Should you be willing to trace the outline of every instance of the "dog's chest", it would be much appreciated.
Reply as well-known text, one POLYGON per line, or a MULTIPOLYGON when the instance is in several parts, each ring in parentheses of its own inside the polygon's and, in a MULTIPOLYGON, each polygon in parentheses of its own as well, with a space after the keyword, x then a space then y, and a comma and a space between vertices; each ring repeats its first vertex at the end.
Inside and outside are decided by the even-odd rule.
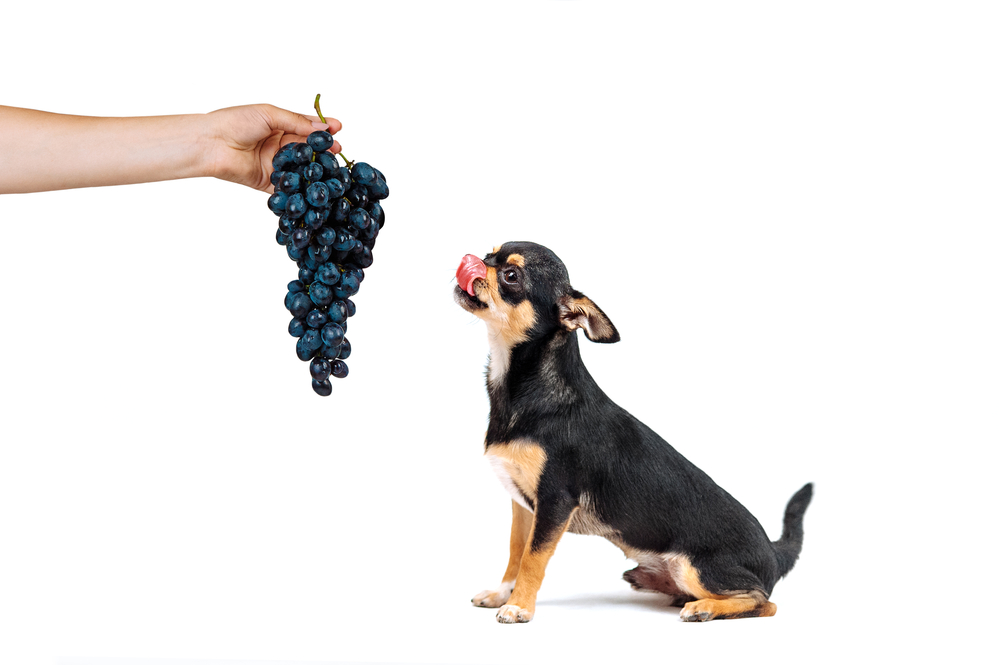
POLYGON ((537 444, 528 440, 519 439, 509 442, 492 444, 487 448, 486 457, 498 479, 514 500, 533 513, 533 506, 536 501, 538 486, 545 466, 546 456, 542 448, 537 444))

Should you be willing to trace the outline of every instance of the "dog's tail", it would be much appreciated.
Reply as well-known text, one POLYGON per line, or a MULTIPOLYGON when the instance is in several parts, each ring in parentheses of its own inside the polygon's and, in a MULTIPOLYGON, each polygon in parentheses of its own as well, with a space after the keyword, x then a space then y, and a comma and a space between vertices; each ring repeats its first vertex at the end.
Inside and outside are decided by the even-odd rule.
POLYGON ((798 558, 802 548, 803 536, 803 516, 811 500, 813 487, 812 483, 808 483, 795 493, 788 503, 785 511, 783 523, 783 530, 781 538, 773 543, 776 551, 780 577, 784 577, 793 567, 798 558))

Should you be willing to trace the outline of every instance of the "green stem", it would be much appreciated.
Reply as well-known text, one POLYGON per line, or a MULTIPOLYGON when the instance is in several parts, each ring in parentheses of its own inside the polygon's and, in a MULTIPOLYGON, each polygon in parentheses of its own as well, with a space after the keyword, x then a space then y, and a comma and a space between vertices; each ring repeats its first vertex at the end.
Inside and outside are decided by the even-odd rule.
POLYGON ((325 119, 320 109, 320 95, 321 94, 317 93, 314 104, 314 107, 321 122, 326 124, 325 119))

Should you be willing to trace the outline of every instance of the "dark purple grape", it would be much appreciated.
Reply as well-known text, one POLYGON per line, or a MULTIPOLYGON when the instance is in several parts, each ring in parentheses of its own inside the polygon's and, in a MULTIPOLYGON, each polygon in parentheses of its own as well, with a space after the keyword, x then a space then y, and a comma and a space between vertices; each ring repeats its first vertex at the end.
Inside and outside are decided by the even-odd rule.
POLYGON ((347 318, 348 309, 344 301, 340 300, 335 300, 330 303, 327 314, 329 321, 342 325, 344 324, 347 318))
POLYGON ((349 299, 344 300, 347 310, 347 316, 350 317, 354 316, 356 312, 356 307, 353 301, 349 299))
POLYGON ((288 195, 283 192, 278 191, 271 195, 268 200, 268 207, 275 215, 281 215, 285 212, 288 200, 288 195))
POLYGON ((349 341, 345 336, 340 346, 338 358, 342 359, 346 359, 350 356, 351 352, 351 346, 349 341))
POLYGON ((296 143, 289 143, 278 150, 272 160, 272 166, 275 171, 284 171, 289 167, 294 166, 294 152, 296 143))
POLYGON ((337 199, 343 196, 346 190, 345 186, 343 184, 339 179, 332 178, 324 181, 329 191, 331 199, 337 199))
POLYGON ((332 392, 332 386, 328 378, 322 381, 312 380, 312 386, 314 391, 321 396, 329 396, 332 392))
POLYGON ((349 215, 348 221, 351 226, 361 231, 366 230, 371 224, 369 213, 362 208, 354 208, 349 215))
POLYGON ((300 193, 296 193, 288 196, 285 211, 290 219, 297 219, 303 216, 306 210, 306 202, 304 196, 300 193))
POLYGON ((323 179, 324 175, 324 169, 321 163, 317 161, 318 162, 312 162, 305 167, 304 174, 307 181, 314 183, 323 179))
POLYGON ((332 322, 326 324, 321 331, 322 342, 329 346, 339 346, 343 340, 344 334, 344 328, 340 325, 332 322))
POLYGON ((288 283, 287 288, 290 293, 295 293, 300 292, 305 290, 305 284, 300 280, 293 280, 288 283))
POLYGON ((322 264, 326 263, 329 259, 332 251, 331 247, 327 246, 309 246, 308 253, 310 258, 316 262, 318 268, 322 264))
POLYGON ((318 208, 327 207, 330 203, 330 193, 326 185, 322 182, 314 182, 307 187, 306 195, 306 199, 309 204, 318 208))
POLYGON ((304 291, 292 294, 291 298, 286 300, 286 306, 295 318, 304 318, 313 307, 313 304, 308 294, 307 295, 304 291))
POLYGON ((377 223, 380 229, 384 226, 385 218, 383 209, 380 203, 376 201, 369 206, 368 212, 373 221, 377 223))
POLYGON ((316 351, 311 350, 303 343, 304 333, 303 338, 299 338, 296 343, 296 353, 299 359, 303 361, 308 361, 315 355, 316 351))
POLYGON ((334 285, 340 280, 340 272, 336 264, 331 262, 328 262, 320 265, 316 272, 315 278, 319 281, 330 286, 334 285))
POLYGON ((310 328, 318 329, 323 327, 327 322, 327 314, 318 309, 312 309, 307 315, 305 321, 306 325, 310 328))
POLYGON ((301 178, 298 173, 292 171, 283 173, 276 186, 276 190, 287 193, 290 195, 299 191, 302 185, 301 178))
POLYGON ((327 152, 319 151, 321 152, 315 153, 316 159, 316 163, 319 163, 323 167, 325 178, 333 178, 338 172, 340 167, 332 154, 327 152))
POLYGON ((309 246, 311 239, 311 230, 306 228, 299 228, 294 230, 294 231, 291 235, 292 244, 298 249, 304 250, 309 246))
POLYGON ((310 364, 310 373, 313 379, 320 381, 324 381, 329 377, 331 370, 330 363, 322 358, 315 358, 310 364))
POLYGON ((385 181, 377 177, 375 181, 367 185, 367 192, 369 199, 374 202, 388 198, 389 194, 389 189, 385 181))
POLYGON ((276 241, 279 245, 286 246, 291 244, 291 237, 278 229, 275 237, 276 241))
POLYGON ((304 334, 305 330, 305 326, 303 320, 299 318, 293 318, 289 324, 288 331, 291 336, 296 337, 300 337, 304 334))
POLYGON ((307 328, 303 334, 301 340, 305 348, 313 353, 319 350, 323 343, 320 331, 315 329, 307 328))
POLYGON ((303 261, 303 265, 299 271, 299 279, 304 283, 310 285, 314 282, 315 275, 315 271, 309 267, 303 261))
POLYGON ((336 222, 342 223, 347 221, 351 208, 351 204, 347 199, 339 197, 333 207, 333 217, 336 222))
POLYGON ((315 281, 310 286, 309 292, 312 302, 321 307, 327 306, 333 299, 333 293, 330 287, 321 282, 315 281))
POLYGON ((296 248, 292 242, 286 248, 288 256, 291 260, 296 262, 300 260, 305 256, 307 257, 307 252, 303 249, 296 248))
POLYGON ((313 230, 317 230, 321 228, 323 223, 322 214, 320 210, 315 208, 308 208, 301 219, 303 224, 308 228, 313 230))
POLYGON ((373 255, 370 249, 366 246, 364 246, 360 257, 355 260, 357 266, 362 269, 370 267, 373 263, 373 255))
POLYGON ((367 185, 374 181, 377 176, 373 168, 368 164, 364 162, 356 162, 351 170, 351 176, 353 181, 363 185, 367 185))
POLYGON ((333 227, 325 226, 315 235, 316 240, 320 245, 329 246, 336 240, 336 231, 333 227))
POLYGON ((363 207, 368 204, 369 198, 366 187, 363 185, 356 184, 351 187, 344 196, 354 207, 363 207))
POLYGON ((295 221, 291 220, 286 214, 282 214, 279 218, 278 224, 278 228, 287 235, 291 235, 297 227, 295 221))
POLYGON ((330 149, 333 145, 333 136, 327 131, 319 130, 311 133, 307 138, 308 145, 316 152, 322 152, 330 149))
POLYGON ((295 163, 299 165, 306 165, 312 161, 313 151, 312 147, 305 143, 296 143, 293 152, 293 158, 295 163))
POLYGON ((347 364, 338 358, 331 363, 331 374, 337 378, 345 378, 349 372, 347 364))

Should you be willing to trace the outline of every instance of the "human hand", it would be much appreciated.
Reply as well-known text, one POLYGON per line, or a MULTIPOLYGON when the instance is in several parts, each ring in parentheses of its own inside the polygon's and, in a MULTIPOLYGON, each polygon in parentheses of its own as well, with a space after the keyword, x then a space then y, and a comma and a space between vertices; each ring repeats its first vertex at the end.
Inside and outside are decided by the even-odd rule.
MULTIPOLYGON (((311 132, 324 129, 335 135, 341 128, 341 122, 332 118, 326 118, 327 123, 320 123, 318 117, 301 115, 267 104, 257 104, 220 109, 207 114, 211 152, 209 157, 209 175, 270 193, 274 191, 269 179, 273 170, 270 163, 279 148, 291 142, 304 142, 311 132)), ((342 147, 335 140, 330 152, 339 153, 342 147)))

